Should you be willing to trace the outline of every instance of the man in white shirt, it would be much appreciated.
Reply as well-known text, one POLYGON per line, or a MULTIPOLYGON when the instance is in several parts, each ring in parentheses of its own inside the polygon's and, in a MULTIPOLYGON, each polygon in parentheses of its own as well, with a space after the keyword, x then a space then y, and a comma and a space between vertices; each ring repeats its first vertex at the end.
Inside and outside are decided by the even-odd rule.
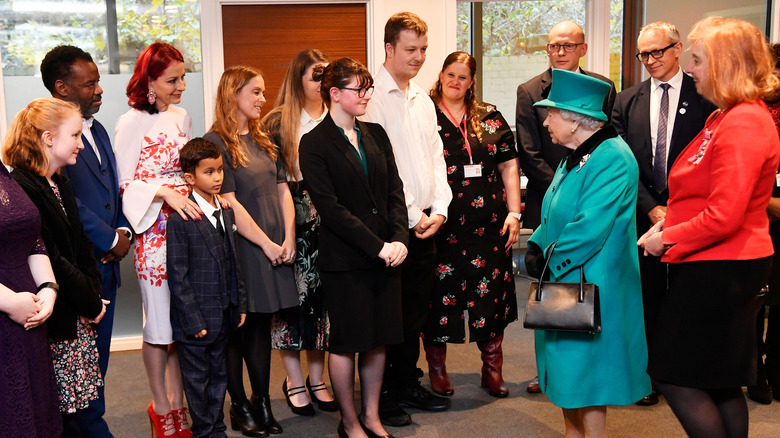
POLYGON ((400 177, 403 181, 410 231, 409 253, 402 267, 402 280, 404 344, 387 346, 386 368, 380 405, 380 416, 383 423, 392 426, 402 426, 411 423, 411 417, 401 408, 410 407, 431 411, 441 411, 450 408, 450 400, 432 393, 420 385, 419 378, 423 375, 417 364, 420 348, 419 337, 426 319, 432 290, 436 260, 436 248, 433 236, 446 219, 448 207, 452 194, 446 180, 446 165, 443 154, 443 145, 438 134, 435 106, 425 90, 411 81, 425 62, 427 46, 427 24, 416 15, 406 11, 391 16, 385 27, 385 62, 374 78, 375 91, 362 120, 382 124, 391 142, 400 177))
MULTIPOLYGON (((611 120, 616 129, 632 149, 639 167, 639 181, 637 207, 637 230, 639 237, 655 223, 664 219, 669 195, 667 184, 668 172, 678 155, 701 130, 707 118, 717 108, 697 94, 694 81, 681 70, 679 63, 682 46, 677 28, 672 23, 656 22, 643 27, 639 33, 636 58, 642 63, 651 78, 618 94, 613 108, 611 120)), ((661 263, 659 257, 645 256, 640 248, 640 262, 646 335, 648 344, 652 343, 656 316, 666 288, 666 263, 661 263)), ((658 398, 655 388, 652 393, 637 403, 643 406, 657 404, 658 398)))

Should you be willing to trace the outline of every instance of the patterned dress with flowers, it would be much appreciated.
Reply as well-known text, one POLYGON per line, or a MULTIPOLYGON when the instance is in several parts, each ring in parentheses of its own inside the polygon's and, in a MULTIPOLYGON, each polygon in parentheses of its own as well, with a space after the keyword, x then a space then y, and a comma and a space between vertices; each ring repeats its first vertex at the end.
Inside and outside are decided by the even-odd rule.
POLYGON ((517 318, 517 306, 511 256, 504 248, 508 237, 500 233, 508 213, 504 185, 498 168, 499 164, 516 158, 515 142, 509 124, 491 104, 480 112, 482 139, 481 143, 469 123, 467 132, 473 163, 482 165, 482 177, 465 178, 464 166, 470 164, 462 133, 437 107, 439 133, 443 142, 449 185, 454 196, 449 208, 449 218, 436 235, 438 258, 432 303, 424 333, 425 338, 437 342, 466 343, 464 323, 469 327, 469 341, 485 341, 503 333, 506 326, 517 318))
POLYGON ((161 186, 166 186, 185 196, 189 195, 189 189, 183 177, 179 160, 179 152, 191 136, 191 119, 185 110, 170 105, 167 111, 155 114, 132 109, 119 118, 116 125, 115 146, 118 172, 123 198, 123 212, 136 233, 134 256, 135 267, 141 291, 144 311, 143 340, 151 344, 166 345, 173 342, 170 318, 170 293, 167 282, 166 251, 166 224, 168 215, 174 212, 169 205, 154 197, 161 186))

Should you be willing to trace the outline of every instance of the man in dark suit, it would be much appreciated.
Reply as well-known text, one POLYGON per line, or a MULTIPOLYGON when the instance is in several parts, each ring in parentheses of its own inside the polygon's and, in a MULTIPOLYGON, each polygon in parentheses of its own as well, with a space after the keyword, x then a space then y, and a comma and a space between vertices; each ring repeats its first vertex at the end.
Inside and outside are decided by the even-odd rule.
MULTIPOLYGON (((79 215, 85 230, 93 245, 98 267, 102 277, 102 298, 109 301, 104 318, 97 326, 97 344, 101 372, 105 379, 108 364, 114 316, 116 292, 120 283, 119 262, 129 252, 131 235, 130 227, 122 212, 114 153, 106 130, 93 116, 99 109, 102 103, 102 89, 99 84, 100 74, 90 55, 77 47, 69 46, 58 46, 47 53, 41 64, 41 71, 44 84, 53 97, 73 102, 79 105, 83 119, 82 141, 85 147, 78 155, 76 164, 62 168, 61 173, 70 180, 77 200, 79 215)), ((104 388, 100 387, 98 399, 91 401, 89 407, 76 413, 77 420, 68 425, 80 430, 65 431, 71 436, 112 437, 107 425, 103 418, 105 411, 104 388)))
POLYGON ((222 155, 217 145, 201 137, 188 142, 180 152, 180 160, 185 179, 192 188, 191 198, 203 211, 202 220, 188 220, 177 214, 172 214, 167 221, 167 262, 168 282, 171 293, 171 319, 174 338, 177 342, 183 382, 192 421, 192 434, 196 437, 212 437, 225 436, 223 408, 227 384, 226 355, 229 331, 243 325, 247 308, 246 295, 239 277, 234 234, 234 215, 232 209, 220 207, 215 196, 221 189, 223 170, 222 155))
MULTIPOLYGON (((604 103, 603 110, 606 115, 610 114, 616 93, 613 82, 605 77, 579 68, 580 59, 588 52, 584 32, 579 25, 571 21, 564 21, 555 25, 548 35, 547 53, 550 60, 550 68, 517 88, 516 124, 518 156, 522 171, 528 179, 527 194, 523 216, 523 228, 535 229, 540 225, 542 201, 559 163, 571 149, 553 143, 550 135, 543 123, 547 115, 547 107, 534 107, 534 103, 547 98, 552 82, 552 68, 563 69, 591 76, 610 84, 611 89, 604 103)), ((534 378, 528 383, 527 392, 540 393, 538 378, 534 378)))
POLYGON ((605 114, 610 115, 616 92, 613 82, 605 77, 579 68, 580 59, 587 53, 588 46, 582 28, 574 22, 564 21, 555 25, 548 35, 547 53, 550 60, 550 68, 518 87, 517 92, 516 117, 516 126, 519 160, 523 173, 528 177, 527 196, 523 217, 523 228, 536 229, 540 223, 542 201, 556 169, 562 158, 568 154, 569 149, 553 143, 547 129, 542 125, 547 115, 547 108, 532 106, 537 102, 547 98, 552 82, 552 68, 563 69, 588 75, 609 83, 612 87, 604 103, 603 109, 605 114))
MULTIPOLYGON (((618 94, 611 117, 612 123, 630 147, 636 158, 639 168, 639 181, 637 207, 637 230, 639 237, 654 224, 664 219, 669 195, 667 184, 668 171, 680 153, 701 130, 707 118, 717 108, 697 94, 693 80, 682 71, 679 64, 679 57, 682 51, 679 32, 673 24, 662 22, 647 24, 639 33, 637 58, 642 62, 650 78, 618 94)), ((657 257, 644 255, 640 248, 640 262, 646 334, 649 344, 653 336, 656 315, 666 288, 666 265, 657 257)), ((637 403, 640 405, 652 405, 659 402, 655 388, 652 393, 637 403)))

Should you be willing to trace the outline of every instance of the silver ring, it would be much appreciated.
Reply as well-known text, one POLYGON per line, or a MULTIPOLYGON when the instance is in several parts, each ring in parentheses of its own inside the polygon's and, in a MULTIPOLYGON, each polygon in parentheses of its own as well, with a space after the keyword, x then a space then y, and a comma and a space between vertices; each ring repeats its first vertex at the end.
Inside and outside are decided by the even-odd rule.
POLYGON ((186 204, 182 207, 182 211, 186 211, 188 206, 186 204))

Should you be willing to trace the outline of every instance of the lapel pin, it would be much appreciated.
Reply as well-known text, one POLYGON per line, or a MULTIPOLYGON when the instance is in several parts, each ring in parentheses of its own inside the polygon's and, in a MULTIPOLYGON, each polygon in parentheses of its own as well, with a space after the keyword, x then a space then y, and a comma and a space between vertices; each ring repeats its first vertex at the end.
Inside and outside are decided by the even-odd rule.
POLYGON ((683 115, 686 113, 686 109, 684 108, 680 108, 679 111, 680 114, 683 115))
POLYGON ((687 101, 683 101, 682 104, 683 107, 687 107, 688 106, 688 102, 687 101))

